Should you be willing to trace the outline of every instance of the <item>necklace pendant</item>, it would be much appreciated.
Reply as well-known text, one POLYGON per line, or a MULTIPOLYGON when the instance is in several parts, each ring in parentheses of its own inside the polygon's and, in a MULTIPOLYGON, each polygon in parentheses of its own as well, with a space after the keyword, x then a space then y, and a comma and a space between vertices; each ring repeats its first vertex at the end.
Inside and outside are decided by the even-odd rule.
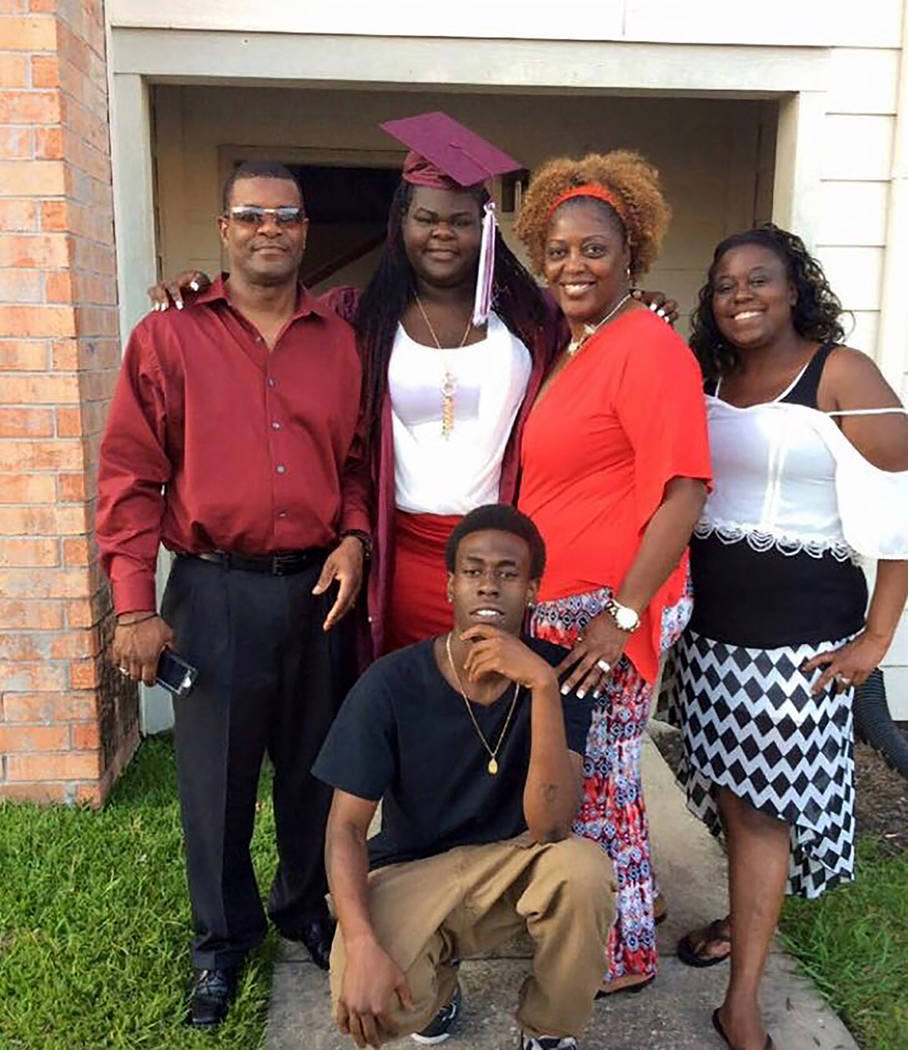
POLYGON ((487 768, 489 774, 493 776, 498 774, 499 767, 497 761, 495 757, 490 759, 487 768))
POLYGON ((449 371, 445 371, 441 387, 442 397, 442 436, 448 438, 453 430, 455 421, 454 406, 454 397, 456 389, 456 377, 449 371))

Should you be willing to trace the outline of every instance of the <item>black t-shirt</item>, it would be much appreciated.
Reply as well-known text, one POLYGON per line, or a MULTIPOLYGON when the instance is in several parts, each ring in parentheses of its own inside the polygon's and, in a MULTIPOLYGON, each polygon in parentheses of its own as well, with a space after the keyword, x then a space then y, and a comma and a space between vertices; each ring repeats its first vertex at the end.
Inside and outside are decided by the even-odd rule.
MULTIPOLYGON (((356 797, 382 801, 382 831, 369 842, 372 867, 435 855, 457 846, 510 839, 526 830, 522 798, 529 764, 531 699, 529 691, 521 687, 512 719, 498 755, 499 772, 493 776, 488 773, 489 756, 477 735, 461 695, 450 686, 436 664, 432 638, 392 653, 370 666, 347 696, 312 769, 315 777, 356 797)), ((591 703, 572 694, 562 698, 568 749, 583 755, 590 723, 591 703)), ((491 706, 471 704, 472 712, 492 749, 497 743, 515 692, 511 684, 491 706)), ((563 658, 566 650, 539 640, 523 639, 528 646, 555 667, 563 658)))

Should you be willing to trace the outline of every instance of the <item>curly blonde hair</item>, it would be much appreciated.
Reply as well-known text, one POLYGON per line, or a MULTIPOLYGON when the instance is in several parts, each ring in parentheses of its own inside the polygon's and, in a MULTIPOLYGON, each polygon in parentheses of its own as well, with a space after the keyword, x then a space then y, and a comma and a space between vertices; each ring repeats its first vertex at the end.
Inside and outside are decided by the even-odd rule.
POLYGON ((635 279, 646 272, 657 258, 671 217, 671 210, 664 198, 657 169, 635 151, 616 150, 605 154, 591 153, 579 160, 566 157, 554 158, 542 166, 532 178, 523 200, 515 231, 528 250, 531 265, 538 275, 544 270, 545 242, 553 205, 562 194, 576 187, 591 184, 602 187, 616 197, 619 205, 616 211, 623 227, 630 254, 631 277, 635 279))

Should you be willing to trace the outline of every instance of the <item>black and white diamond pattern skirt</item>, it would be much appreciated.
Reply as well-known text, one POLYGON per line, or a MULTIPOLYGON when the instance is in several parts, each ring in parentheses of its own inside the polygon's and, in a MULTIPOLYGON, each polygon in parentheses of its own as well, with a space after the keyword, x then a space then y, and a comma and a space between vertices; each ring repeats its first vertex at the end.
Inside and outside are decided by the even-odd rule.
POLYGON ((854 828, 853 689, 837 694, 830 690, 814 699, 809 689, 816 676, 803 675, 800 664, 818 654, 839 647, 849 639, 763 650, 718 642, 687 629, 676 646, 672 681, 667 683, 674 722, 682 729, 686 753, 678 776, 686 791, 689 808, 717 835, 722 831, 715 790, 723 786, 761 811, 786 821, 791 827, 791 849, 787 890, 791 894, 814 898, 838 882, 854 878, 854 828))

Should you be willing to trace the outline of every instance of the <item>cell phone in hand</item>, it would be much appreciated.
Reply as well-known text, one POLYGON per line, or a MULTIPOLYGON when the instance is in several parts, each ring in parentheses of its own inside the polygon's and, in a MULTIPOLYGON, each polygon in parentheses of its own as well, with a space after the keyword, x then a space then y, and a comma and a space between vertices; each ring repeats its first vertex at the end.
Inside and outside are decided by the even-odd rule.
POLYGON ((166 648, 161 651, 156 671, 156 684, 161 686, 178 699, 183 699, 190 693, 198 676, 198 670, 170 649, 166 648))

